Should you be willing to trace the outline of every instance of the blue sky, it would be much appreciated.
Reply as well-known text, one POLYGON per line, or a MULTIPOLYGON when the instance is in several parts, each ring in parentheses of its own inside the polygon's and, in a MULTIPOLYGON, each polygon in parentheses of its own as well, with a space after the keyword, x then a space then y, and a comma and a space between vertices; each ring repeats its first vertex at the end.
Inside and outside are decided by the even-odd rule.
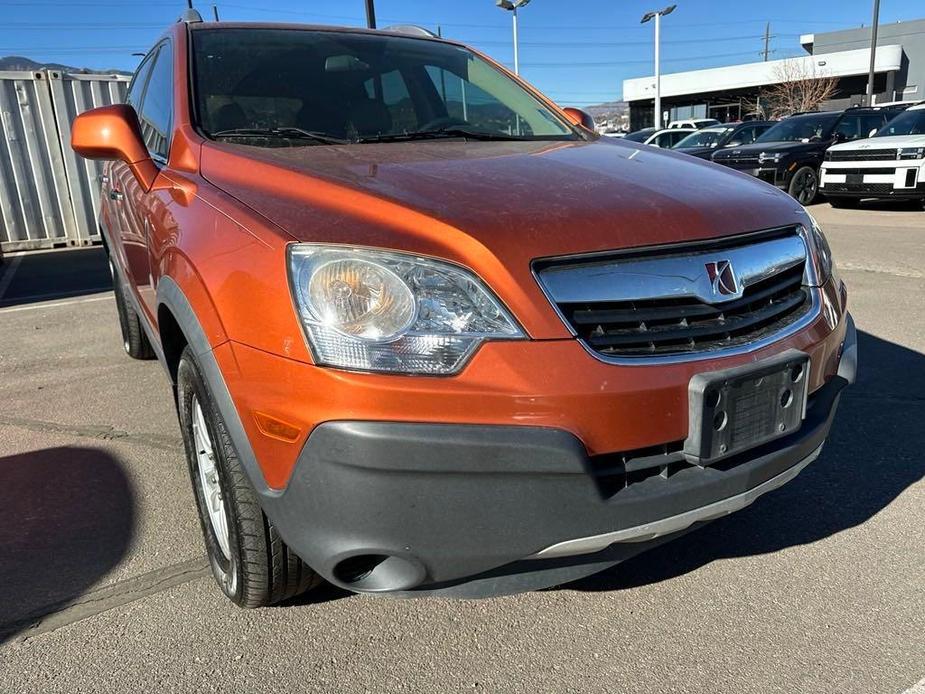
MULTIPOLYGON (((646 11, 670 4, 672 0, 627 0, 581 3, 558 0, 534 0, 519 13, 521 74, 562 105, 587 105, 620 97, 623 79, 652 74, 652 24, 640 25, 639 19, 646 11)), ((798 35, 870 24, 872 0, 737 0, 676 0, 678 9, 663 21, 663 72, 670 72, 760 60, 765 22, 771 21, 773 59, 801 54, 798 35)), ((183 0, 0 0, 0 55, 22 55, 36 60, 99 68, 133 69, 139 60, 130 54, 147 49, 167 23, 173 22, 186 4, 183 0)), ((434 29, 439 25, 444 35, 466 41, 510 66, 512 62, 510 14, 494 7, 494 0, 376 0, 379 24, 414 23, 434 29)), ((324 24, 363 25, 364 0, 238 0, 228 3, 217 1, 221 19, 306 22, 324 24)), ((925 17, 923 0, 882 0, 881 23, 925 17)), ((196 4, 205 17, 212 3, 196 4)))

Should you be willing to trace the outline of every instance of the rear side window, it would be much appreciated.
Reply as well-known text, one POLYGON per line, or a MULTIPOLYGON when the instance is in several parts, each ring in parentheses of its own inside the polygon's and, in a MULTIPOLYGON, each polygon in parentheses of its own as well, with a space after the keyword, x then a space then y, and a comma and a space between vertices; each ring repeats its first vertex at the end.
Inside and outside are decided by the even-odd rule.
POLYGON ((144 92, 139 119, 145 144, 151 154, 164 160, 168 158, 169 138, 172 115, 173 87, 173 67, 172 50, 169 43, 164 43, 155 57, 147 87, 144 92))
POLYGON ((733 139, 743 145, 752 143, 756 138, 759 131, 756 127, 747 127, 741 129, 734 137, 733 139))
POLYGON ((885 113, 848 115, 843 118, 836 128, 836 132, 842 135, 848 140, 853 140, 868 137, 872 130, 878 130, 885 124, 887 119, 885 113))

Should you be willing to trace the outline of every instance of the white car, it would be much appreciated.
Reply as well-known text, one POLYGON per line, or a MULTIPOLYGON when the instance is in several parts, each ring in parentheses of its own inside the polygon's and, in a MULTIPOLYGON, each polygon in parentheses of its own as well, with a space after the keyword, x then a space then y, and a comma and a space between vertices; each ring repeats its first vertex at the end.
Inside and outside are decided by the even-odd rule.
POLYGON ((835 145, 827 149, 822 166, 819 190, 834 207, 856 207, 862 198, 888 198, 925 200, 925 103, 920 103, 899 114, 869 138, 835 145))
POLYGON ((721 125, 719 120, 711 118, 703 118, 699 119, 687 119, 671 121, 668 126, 669 129, 682 128, 688 128, 701 129, 712 126, 721 125))

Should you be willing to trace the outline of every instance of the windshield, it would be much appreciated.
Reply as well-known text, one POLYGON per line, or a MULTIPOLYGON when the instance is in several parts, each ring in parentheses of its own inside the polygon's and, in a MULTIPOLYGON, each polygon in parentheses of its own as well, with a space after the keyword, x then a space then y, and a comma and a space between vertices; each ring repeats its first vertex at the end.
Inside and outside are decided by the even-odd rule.
POLYGON ((703 130, 690 134, 675 145, 675 148, 708 147, 712 147, 716 146, 723 136, 732 131, 732 127, 722 129, 709 129, 703 130))
POLYGON ((283 146, 408 139, 408 134, 427 132, 462 137, 471 133, 487 139, 578 139, 575 131, 542 103, 500 71, 464 48, 431 40, 356 33, 290 29, 201 29, 193 32, 195 102, 198 126, 210 137, 266 146, 283 146))
POLYGON ((925 109, 918 109, 905 111, 889 122, 873 136, 877 137, 911 135, 916 135, 925 134, 925 109))
POLYGON ((780 122, 769 129, 754 141, 757 143, 768 142, 808 142, 814 139, 827 140, 830 136, 833 128, 839 117, 839 113, 823 113, 809 115, 793 116, 780 122))

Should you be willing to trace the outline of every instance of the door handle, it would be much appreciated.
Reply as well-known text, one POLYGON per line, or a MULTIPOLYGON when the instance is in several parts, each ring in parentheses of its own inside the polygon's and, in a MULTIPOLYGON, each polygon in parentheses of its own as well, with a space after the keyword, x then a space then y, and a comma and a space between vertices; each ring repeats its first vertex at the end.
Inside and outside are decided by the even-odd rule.
POLYGON ((111 200, 117 201, 121 201, 124 197, 121 191, 112 188, 109 192, 109 196, 111 200))

